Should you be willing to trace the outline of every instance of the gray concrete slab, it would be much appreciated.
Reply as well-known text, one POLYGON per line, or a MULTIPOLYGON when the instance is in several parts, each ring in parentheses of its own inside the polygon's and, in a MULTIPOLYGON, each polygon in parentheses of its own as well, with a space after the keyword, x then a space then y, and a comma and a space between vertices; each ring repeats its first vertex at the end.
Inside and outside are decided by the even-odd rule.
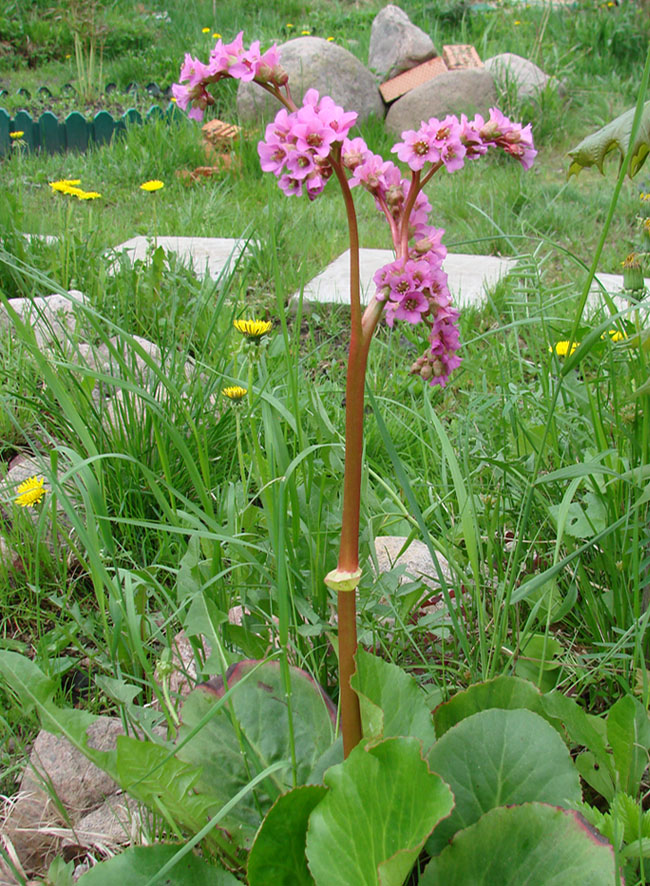
MULTIPOLYGON (((462 306, 479 304, 484 301, 486 291, 494 287, 516 264, 516 260, 491 256, 460 254, 447 254, 443 267, 449 277, 449 285, 456 305, 462 306)), ((309 302, 349 304, 349 283, 350 251, 346 250, 304 287, 304 300, 309 302)), ((374 294, 373 275, 384 265, 394 260, 393 250, 361 248, 360 253, 361 301, 366 305, 374 294)), ((300 293, 295 293, 292 298, 296 298, 300 293)))
MULTIPOLYGON (((184 264, 192 267, 197 276, 203 277, 207 274, 216 279, 228 265, 233 265, 247 244, 245 240, 229 238, 179 237, 165 236, 156 238, 157 246, 161 247, 167 252, 175 252, 184 264)), ((126 252, 132 262, 146 259, 153 242, 151 237, 136 236, 115 247, 115 252, 126 252)))

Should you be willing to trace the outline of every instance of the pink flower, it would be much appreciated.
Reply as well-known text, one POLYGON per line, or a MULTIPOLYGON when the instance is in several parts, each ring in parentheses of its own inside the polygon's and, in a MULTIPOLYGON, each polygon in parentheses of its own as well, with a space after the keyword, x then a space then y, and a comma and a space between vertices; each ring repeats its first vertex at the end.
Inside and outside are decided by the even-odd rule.
POLYGON ((181 83, 185 82, 189 82, 190 89, 198 85, 203 85, 203 82, 209 74, 209 67, 186 52, 183 65, 181 67, 179 79, 181 83))
POLYGON ((267 143, 261 140, 258 144, 258 153, 260 157, 260 165, 262 170, 266 172, 271 172, 280 176, 288 157, 289 151, 289 147, 278 142, 274 143, 267 143))
MULTIPOLYGON (((429 304, 428 300, 421 291, 415 290, 411 290, 406 293, 397 305, 393 315, 393 319, 404 320, 413 324, 419 323, 423 316, 429 309, 429 304)), ((392 322, 387 318, 387 322, 392 326, 392 322)))
POLYGON ((344 167, 352 171, 363 162, 370 152, 365 142, 362 138, 358 137, 351 140, 346 138, 343 142, 341 152, 341 158, 344 167))
POLYGON ((314 157, 310 152, 306 152, 298 150, 291 151, 286 159, 286 166, 290 175, 298 179, 303 179, 313 172, 315 168, 314 157))
POLYGON ((434 163, 438 162, 440 155, 438 149, 433 145, 428 129, 422 127, 418 130, 408 130, 401 133, 403 141, 393 146, 391 152, 396 153, 400 161, 408 164, 411 169, 415 171, 421 170, 427 162, 434 163))
POLYGON ((327 157, 333 143, 336 139, 336 132, 321 120, 319 114, 310 106, 300 108, 296 115, 296 121, 292 127, 291 134, 299 151, 310 150, 322 158, 327 157))

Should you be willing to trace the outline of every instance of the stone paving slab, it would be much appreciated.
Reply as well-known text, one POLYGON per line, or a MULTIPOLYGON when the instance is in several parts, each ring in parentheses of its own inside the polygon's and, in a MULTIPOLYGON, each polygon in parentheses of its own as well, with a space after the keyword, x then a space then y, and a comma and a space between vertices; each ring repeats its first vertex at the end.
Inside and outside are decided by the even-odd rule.
MULTIPOLYGON (((447 254, 443 267, 449 277, 449 285, 455 304, 460 306, 477 305, 483 302, 486 290, 494 287, 516 264, 516 260, 491 256, 459 254, 447 254)), ((349 281, 350 251, 346 250, 304 287, 304 300, 309 302, 349 304, 349 281)), ((392 250, 361 248, 360 254, 361 299, 363 304, 368 304, 375 291, 373 277, 377 270, 395 259, 392 250)), ((298 298, 298 292, 292 298, 298 298)))
MULTIPOLYGON (((442 265, 449 277, 449 284, 456 306, 478 306, 484 303, 487 292, 516 267, 517 259, 471 254, 449 253, 442 265)), ((237 260, 246 246, 245 239, 190 237, 157 237, 157 244, 167 251, 173 252, 201 278, 207 273, 214 278, 218 277, 227 266, 237 260)), ((349 304, 349 272, 350 254, 347 250, 304 286, 304 300, 308 302, 349 304)), ((372 278, 378 269, 393 260, 393 250, 361 248, 360 263, 362 302, 367 305, 375 290, 372 278)), ((618 310, 624 310, 632 304, 628 296, 623 295, 623 275, 600 273, 597 277, 613 298, 618 310)), ((145 260, 152 244, 151 237, 137 236, 126 241, 115 248, 116 252, 126 252, 132 261, 145 260)), ((594 281, 588 301, 588 310, 595 310, 606 304, 600 288, 594 281)), ((646 278, 646 288, 650 293, 650 278, 646 278)), ((294 293, 292 300, 297 300, 299 293, 294 293)))
MULTIPOLYGON (((591 288, 587 303, 590 308, 606 307, 606 303, 601 288, 596 281, 597 279, 602 284, 610 295, 619 312, 625 309, 638 302, 642 307, 646 307, 647 296, 642 299, 635 298, 628 294, 624 294, 623 275, 607 273, 597 273, 591 288)), ((644 280, 646 293, 650 292, 650 278, 644 280)))
MULTIPOLYGON (((207 275, 216 279, 229 264, 234 264, 246 246, 246 241, 242 239, 225 238, 179 237, 162 236, 156 238, 157 246, 161 247, 167 252, 175 252, 185 265, 190 265, 199 278, 207 275)), ((115 247, 115 252, 126 252, 132 261, 145 260, 152 244, 152 238, 144 236, 136 236, 115 247)))

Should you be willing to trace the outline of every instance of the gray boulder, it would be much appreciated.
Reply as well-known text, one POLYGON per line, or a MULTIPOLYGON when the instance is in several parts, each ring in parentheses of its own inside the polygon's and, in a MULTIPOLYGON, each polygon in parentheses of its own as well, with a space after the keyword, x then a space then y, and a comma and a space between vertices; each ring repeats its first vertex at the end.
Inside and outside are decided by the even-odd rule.
POLYGON ((532 62, 516 54, 507 52, 497 55, 488 59, 484 62, 485 67, 492 75, 500 88, 505 88, 511 85, 515 88, 519 98, 526 97, 535 97, 546 88, 549 83, 558 85, 556 78, 551 78, 540 68, 532 62))
MULTIPOLYGON (((310 88, 315 88, 322 95, 329 95, 347 111, 356 111, 361 121, 374 114, 379 117, 384 116, 384 106, 374 77, 355 56, 340 46, 317 37, 299 37, 281 45, 281 63, 289 75, 289 83, 294 101, 300 106, 304 93, 310 88)), ((272 120, 281 105, 255 83, 240 83, 237 95, 237 107, 241 120, 246 123, 272 120)))
POLYGON ((402 9, 393 5, 388 5, 379 12, 372 23, 370 41, 368 66, 383 78, 390 79, 434 57, 438 54, 431 38, 423 31, 414 25, 402 9))
POLYGON ((441 74, 430 81, 410 91, 391 106, 386 117, 386 127, 390 133, 399 135, 402 131, 419 128, 420 123, 434 117, 441 118, 449 114, 458 114, 465 113, 472 117, 476 112, 486 114, 491 106, 496 104, 497 94, 493 78, 489 71, 481 68, 451 71, 441 74))

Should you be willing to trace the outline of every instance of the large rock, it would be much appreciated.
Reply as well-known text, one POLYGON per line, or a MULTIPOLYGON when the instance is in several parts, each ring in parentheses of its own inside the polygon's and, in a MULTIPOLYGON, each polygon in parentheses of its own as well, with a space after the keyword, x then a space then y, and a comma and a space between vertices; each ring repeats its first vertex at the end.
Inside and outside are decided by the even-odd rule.
MULTIPOLYGON (((322 95, 329 95, 347 111, 356 111, 362 121, 372 115, 383 117, 384 107, 375 79, 369 70, 352 54, 338 45, 317 37, 300 37, 281 45, 281 63, 289 75, 289 83, 294 101, 300 106, 304 93, 310 88, 315 88, 322 95)), ((253 83, 240 83, 237 96, 237 105, 240 118, 245 122, 257 122, 271 120, 280 108, 280 104, 258 85, 253 83)))
POLYGON ((449 114, 459 115, 464 112, 471 117, 477 112, 485 115, 497 101, 497 92, 492 75, 486 69, 462 69, 441 74, 430 81, 412 90, 393 104, 389 109, 386 120, 386 128, 392 133, 398 135, 405 130, 418 129, 421 122, 433 117, 442 118, 449 114))
POLYGON ((516 54, 507 52, 495 56, 485 60, 484 64, 486 68, 492 75, 500 88, 507 88, 511 86, 515 89, 519 98, 526 97, 537 97, 549 84, 558 85, 556 78, 551 78, 540 68, 532 62, 516 54))
POLYGON ((368 66, 383 78, 390 79, 434 57, 438 54, 430 36, 413 24, 403 10, 393 5, 388 5, 378 13, 372 24, 369 51, 368 66))

